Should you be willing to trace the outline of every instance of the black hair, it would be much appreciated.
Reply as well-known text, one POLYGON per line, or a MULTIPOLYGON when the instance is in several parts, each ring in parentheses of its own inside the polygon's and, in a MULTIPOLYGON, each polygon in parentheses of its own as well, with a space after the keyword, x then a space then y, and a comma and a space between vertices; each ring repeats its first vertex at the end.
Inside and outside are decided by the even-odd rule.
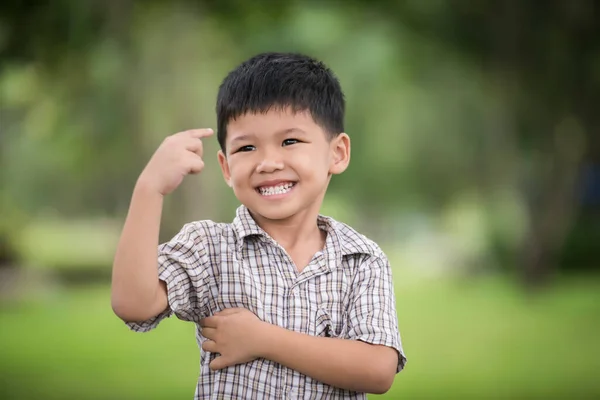
POLYGON ((250 113, 265 113, 274 108, 279 109, 291 108, 295 112, 309 111, 313 119, 332 139, 344 131, 345 98, 339 81, 330 69, 322 62, 303 54, 270 52, 256 55, 242 63, 226 76, 219 89, 216 108, 217 118, 217 139, 224 152, 228 123, 240 116, 250 113))

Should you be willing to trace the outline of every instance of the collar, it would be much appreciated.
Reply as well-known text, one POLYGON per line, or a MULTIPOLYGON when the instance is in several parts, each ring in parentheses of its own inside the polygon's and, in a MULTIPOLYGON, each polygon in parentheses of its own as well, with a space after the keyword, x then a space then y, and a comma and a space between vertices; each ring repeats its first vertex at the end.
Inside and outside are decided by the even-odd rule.
MULTIPOLYGON (((335 259, 339 262, 342 256, 356 254, 364 254, 378 256, 381 252, 380 248, 372 241, 349 226, 330 217, 319 214, 317 218, 317 224, 320 229, 327 232, 327 237, 325 249, 328 254, 328 258, 335 259)), ((241 243, 249 236, 260 236, 266 239, 271 237, 261 228, 260 228, 245 205, 240 205, 236 211, 236 216, 232 223, 235 232, 241 243)))
POLYGON ((256 235, 263 236, 267 236, 266 232, 261 228, 258 225, 251 215, 248 209, 243 205, 242 205, 237 208, 235 217, 232 224, 235 232, 239 240, 244 240, 246 237, 256 235))

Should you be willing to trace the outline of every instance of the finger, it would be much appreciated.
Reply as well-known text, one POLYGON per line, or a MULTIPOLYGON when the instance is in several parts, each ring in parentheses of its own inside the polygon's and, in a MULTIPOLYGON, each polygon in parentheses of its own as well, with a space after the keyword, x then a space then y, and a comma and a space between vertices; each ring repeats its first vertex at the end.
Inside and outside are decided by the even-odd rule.
POLYGON ((210 136, 214 133, 212 129, 211 128, 208 128, 204 129, 196 129, 185 131, 185 133, 194 138, 202 138, 210 136))
POLYGON ((218 317, 212 316, 210 317, 202 318, 199 323, 202 328, 217 328, 217 325, 218 317))
POLYGON ((217 332, 215 328, 208 328, 204 327, 206 328, 202 328, 202 336, 203 336, 208 339, 214 341, 216 340, 216 332, 217 332))
POLYGON ((229 366, 233 365, 227 358, 223 356, 219 356, 214 359, 209 365, 210 367, 213 371, 225 368, 229 366))
POLYGON ((200 140, 193 138, 187 138, 185 144, 185 148, 190 151, 202 157, 203 153, 203 142, 200 140))
POLYGON ((206 340, 202 345, 202 350, 207 352, 218 353, 218 347, 216 343, 212 340, 206 340))
POLYGON ((193 156, 189 162, 189 166, 188 173, 192 174, 196 174, 200 173, 203 169, 204 168, 204 164, 203 160, 199 157, 197 156, 193 156))
POLYGON ((207 135, 198 135, 190 134, 184 137, 186 150, 187 149, 201 156, 202 156, 202 153, 204 145, 203 140, 206 136, 207 135), (200 151, 200 153, 197 152, 200 151))

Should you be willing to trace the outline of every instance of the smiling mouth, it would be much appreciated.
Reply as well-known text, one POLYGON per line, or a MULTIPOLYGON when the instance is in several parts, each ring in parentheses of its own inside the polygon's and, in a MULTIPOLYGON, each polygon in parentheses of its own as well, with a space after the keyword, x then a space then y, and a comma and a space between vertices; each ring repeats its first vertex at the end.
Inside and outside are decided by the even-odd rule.
POLYGON ((288 182, 272 186, 265 186, 256 188, 257 192, 263 196, 269 196, 285 194, 292 190, 292 189, 296 184, 296 182, 288 182))

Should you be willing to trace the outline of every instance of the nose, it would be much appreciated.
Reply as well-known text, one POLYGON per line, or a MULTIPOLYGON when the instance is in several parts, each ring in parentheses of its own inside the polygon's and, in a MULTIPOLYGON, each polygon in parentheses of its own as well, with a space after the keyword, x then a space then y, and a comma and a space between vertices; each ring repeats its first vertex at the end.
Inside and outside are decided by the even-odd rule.
POLYGON ((258 173, 271 173, 280 170, 284 169, 284 164, 282 159, 276 151, 265 152, 257 166, 256 171, 258 173))

